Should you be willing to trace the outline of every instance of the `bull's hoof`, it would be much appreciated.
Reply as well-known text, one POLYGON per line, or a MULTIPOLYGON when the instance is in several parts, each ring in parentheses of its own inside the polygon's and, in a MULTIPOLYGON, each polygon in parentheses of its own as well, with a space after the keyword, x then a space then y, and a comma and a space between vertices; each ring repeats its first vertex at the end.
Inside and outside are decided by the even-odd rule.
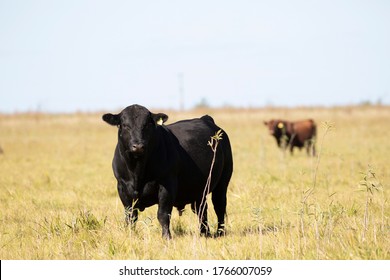
POLYGON ((226 235, 226 231, 223 229, 218 229, 216 233, 214 234, 214 238, 217 238, 222 237, 226 235))
POLYGON ((170 235, 163 235, 162 238, 167 240, 171 240, 172 238, 172 236, 170 235))
POLYGON ((200 232, 200 236, 208 238, 212 237, 212 236, 209 230, 205 230, 200 232))
POLYGON ((163 231, 162 236, 163 239, 170 240, 172 239, 172 235, 171 235, 170 231, 163 231))

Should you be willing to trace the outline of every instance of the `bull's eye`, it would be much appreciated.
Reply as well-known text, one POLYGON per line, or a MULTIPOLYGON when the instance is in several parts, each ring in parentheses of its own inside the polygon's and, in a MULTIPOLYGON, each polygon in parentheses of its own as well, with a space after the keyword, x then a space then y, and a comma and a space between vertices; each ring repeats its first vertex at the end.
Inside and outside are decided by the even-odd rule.
POLYGON ((120 125, 119 128, 119 134, 121 138, 123 135, 123 131, 126 130, 126 127, 122 125, 120 125))

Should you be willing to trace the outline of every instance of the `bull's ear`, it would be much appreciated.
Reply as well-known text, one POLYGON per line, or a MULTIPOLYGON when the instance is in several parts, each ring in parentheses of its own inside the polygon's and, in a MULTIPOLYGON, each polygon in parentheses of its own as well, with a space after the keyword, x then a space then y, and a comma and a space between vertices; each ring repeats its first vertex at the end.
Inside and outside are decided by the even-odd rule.
POLYGON ((155 123, 155 124, 160 125, 161 125, 167 121, 168 119, 168 115, 167 115, 163 113, 160 113, 156 114, 152 114, 152 117, 155 123))
POLYGON ((108 123, 108 124, 117 126, 120 125, 120 118, 119 114, 115 114, 107 113, 108 114, 104 114, 102 117, 103 120, 108 123))

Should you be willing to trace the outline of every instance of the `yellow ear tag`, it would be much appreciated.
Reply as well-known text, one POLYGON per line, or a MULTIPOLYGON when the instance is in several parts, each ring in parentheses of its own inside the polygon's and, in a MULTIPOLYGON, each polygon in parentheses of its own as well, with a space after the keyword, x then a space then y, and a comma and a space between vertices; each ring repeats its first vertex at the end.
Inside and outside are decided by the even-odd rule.
POLYGON ((284 126, 284 124, 280 122, 281 123, 277 123, 279 124, 277 125, 279 129, 282 129, 284 126))
POLYGON ((163 124, 163 120, 161 117, 157 122, 158 125, 162 125, 163 124))

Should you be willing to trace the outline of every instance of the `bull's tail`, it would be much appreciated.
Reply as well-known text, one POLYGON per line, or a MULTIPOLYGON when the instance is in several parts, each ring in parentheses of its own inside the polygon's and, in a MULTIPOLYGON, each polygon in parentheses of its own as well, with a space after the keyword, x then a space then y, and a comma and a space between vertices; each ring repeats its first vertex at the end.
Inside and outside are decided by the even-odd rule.
POLYGON ((312 126, 312 135, 310 140, 309 138, 309 145, 307 149, 307 151, 308 155, 315 156, 316 154, 316 150, 317 132, 317 126, 314 120, 310 119, 312 126))
POLYGON ((313 121, 315 120, 310 119, 310 120, 312 124, 312 135, 314 139, 317 135, 317 126, 315 122, 313 121))

